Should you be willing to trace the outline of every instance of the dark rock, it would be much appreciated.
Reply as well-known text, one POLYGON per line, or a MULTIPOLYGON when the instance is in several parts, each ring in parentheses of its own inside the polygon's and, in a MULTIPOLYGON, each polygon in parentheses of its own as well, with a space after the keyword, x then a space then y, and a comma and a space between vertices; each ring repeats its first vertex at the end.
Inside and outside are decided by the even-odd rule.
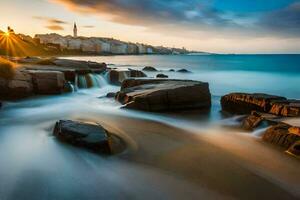
POLYGON ((112 92, 108 92, 110 93, 107 93, 106 97, 110 98, 114 98, 116 95, 116 93, 112 92))
POLYGON ((68 120, 61 120, 56 123, 53 133, 56 137, 65 142, 69 143, 73 145, 82 147, 101 153, 105 153, 110 154, 112 151, 111 146, 112 140, 110 135, 103 127, 99 125, 80 122, 68 120))
POLYGON ((23 98, 31 96, 33 93, 32 77, 29 73, 21 71, 16 71, 14 76, 11 80, 0 78, 0 99, 10 100, 14 100, 23 98))
POLYGON ((28 72, 31 74, 33 82, 34 93, 37 94, 59 94, 63 92, 64 90, 65 80, 64 75, 62 72, 56 71, 42 71, 34 70, 28 72))
POLYGON ((147 76, 144 72, 137 70, 111 70, 107 73, 109 73, 109 79, 111 84, 121 85, 122 82, 126 79, 132 77, 147 77, 147 76))
POLYGON ((178 70, 177 71, 177 72, 184 73, 190 73, 192 72, 186 69, 180 69, 178 70))
POLYGON ((164 74, 157 74, 157 76, 155 77, 160 78, 168 78, 168 76, 164 74))
POLYGON ((265 94, 257 93, 252 94, 244 93, 232 93, 227 95, 226 95, 221 98, 221 102, 222 110, 232 113, 239 114, 247 114, 251 113, 251 111, 255 110, 261 112, 269 112, 271 108, 271 102, 275 101, 286 100, 286 98, 284 97, 265 94))
POLYGON ((300 140, 296 142, 288 149, 287 153, 288 152, 290 154, 300 158, 300 140))
POLYGON ((275 114, 280 116, 291 117, 295 117, 300 116, 300 100, 284 100, 282 101, 277 101, 271 102, 271 108, 270 113, 275 114))
POLYGON ((280 124, 273 126, 267 129, 263 135, 263 140, 275 144, 284 148, 287 150, 289 148, 296 142, 300 140, 300 135, 293 132, 293 129, 296 127, 293 127, 287 124, 281 123, 280 124))
POLYGON ((69 82, 65 82, 63 90, 64 93, 71 93, 75 91, 74 87, 71 82, 67 81, 69 82))
POLYGON ((209 109, 211 105, 211 95, 209 89, 208 83, 200 82, 199 81, 158 79, 128 79, 122 82, 121 91, 116 94, 116 99, 123 104, 124 104, 124 108, 128 108, 154 112, 159 111, 171 111, 189 109, 209 109))
POLYGON ((157 69, 151 66, 147 66, 142 69, 144 71, 159 71, 157 69))
POLYGON ((173 69, 168 70, 171 72, 175 72, 175 70, 173 69))
POLYGON ((246 130, 252 130, 260 126, 264 122, 267 124, 265 125, 277 124, 281 122, 282 118, 275 115, 270 114, 266 113, 256 112, 258 111, 252 111, 250 115, 245 118, 242 122, 242 128, 246 130))

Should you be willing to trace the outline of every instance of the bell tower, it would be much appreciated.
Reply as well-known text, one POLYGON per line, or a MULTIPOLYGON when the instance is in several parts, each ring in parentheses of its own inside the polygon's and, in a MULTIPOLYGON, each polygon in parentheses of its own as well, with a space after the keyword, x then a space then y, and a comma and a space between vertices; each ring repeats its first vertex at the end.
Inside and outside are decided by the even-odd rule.
POLYGON ((77 26, 75 21, 73 29, 73 36, 76 37, 77 37, 77 26))

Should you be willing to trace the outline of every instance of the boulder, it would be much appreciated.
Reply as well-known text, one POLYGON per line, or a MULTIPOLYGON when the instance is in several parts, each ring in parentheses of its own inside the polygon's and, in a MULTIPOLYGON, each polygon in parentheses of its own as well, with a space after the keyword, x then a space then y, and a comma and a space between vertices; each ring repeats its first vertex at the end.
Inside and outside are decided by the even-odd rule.
POLYGON ((62 72, 56 71, 43 71, 33 70, 28 72, 31 74, 33 82, 34 93, 37 94, 59 94, 63 92, 64 91, 65 81, 64 75, 62 72))
POLYGON ((251 111, 255 110, 261 112, 269 112, 271 108, 271 102, 285 100, 287 99, 284 97, 265 94, 259 93, 250 94, 246 93, 232 93, 224 96, 222 96, 221 101, 222 110, 232 113, 237 114, 247 114, 251 113, 251 111))
POLYGON ((111 84, 120 85, 126 79, 132 77, 147 77, 147 76, 144 72, 137 70, 111 70, 107 73, 109 73, 108 77, 111 84))
POLYGON ((159 78, 168 78, 168 76, 164 74, 157 74, 156 77, 159 78))
POLYGON ((252 111, 251 114, 246 117, 242 122, 242 127, 243 129, 251 131, 256 128, 263 124, 269 125, 274 124, 272 125, 280 123, 282 120, 282 118, 278 116, 266 113, 256 112, 258 111, 252 111))
POLYGON ((280 116, 291 117, 296 117, 300 116, 300 100, 280 100, 282 101, 277 101, 271 102, 271 108, 270 113, 275 114, 280 116))
POLYGON ((121 103, 124 104, 124 108, 127 108, 140 110, 156 112, 161 111, 172 111, 190 109, 209 109, 211 105, 211 95, 209 89, 208 83, 203 82, 186 80, 166 79, 128 79, 123 81, 121 89, 117 94, 115 98, 121 103))
POLYGON ((151 66, 147 66, 142 69, 144 71, 159 71, 157 69, 151 66))
POLYGON ((55 127, 53 133, 57 138, 64 142, 69 143, 75 146, 83 147, 94 151, 96 152, 110 154, 112 151, 111 145, 112 141, 110 134, 101 126, 96 124, 86 123, 68 120, 61 120, 55 123, 55 127))
POLYGON ((284 148, 287 150, 288 149, 296 142, 300 140, 300 136, 299 134, 295 134, 291 129, 293 129, 293 127, 289 125, 284 123, 280 123, 280 124, 273 126, 267 129, 263 135, 263 140, 275 144, 284 148))
POLYGON ((6 79, 0 78, 0 99, 14 100, 31 96, 33 93, 33 91, 32 78, 30 74, 24 71, 20 71, 18 69, 15 73, 14 77, 11 79, 6 79))
POLYGON ((175 70, 174 69, 170 69, 169 72, 175 72, 175 70))
POLYGON ((190 73, 192 72, 186 69, 180 69, 178 70, 177 71, 177 72, 184 73, 190 73))

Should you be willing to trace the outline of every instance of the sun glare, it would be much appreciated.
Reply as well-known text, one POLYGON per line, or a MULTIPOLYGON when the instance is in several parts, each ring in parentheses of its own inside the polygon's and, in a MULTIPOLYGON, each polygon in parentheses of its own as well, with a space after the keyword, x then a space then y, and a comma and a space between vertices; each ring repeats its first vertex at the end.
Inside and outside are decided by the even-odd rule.
POLYGON ((5 32, 4 35, 4 36, 9 37, 10 35, 10 33, 9 32, 5 32))

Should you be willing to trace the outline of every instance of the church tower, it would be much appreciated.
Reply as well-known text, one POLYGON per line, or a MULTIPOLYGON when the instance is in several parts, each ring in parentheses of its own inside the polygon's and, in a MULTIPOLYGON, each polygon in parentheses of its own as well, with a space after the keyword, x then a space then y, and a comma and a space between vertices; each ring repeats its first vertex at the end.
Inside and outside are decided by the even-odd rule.
POLYGON ((77 37, 77 27, 76 23, 74 23, 73 34, 74 37, 77 37))

